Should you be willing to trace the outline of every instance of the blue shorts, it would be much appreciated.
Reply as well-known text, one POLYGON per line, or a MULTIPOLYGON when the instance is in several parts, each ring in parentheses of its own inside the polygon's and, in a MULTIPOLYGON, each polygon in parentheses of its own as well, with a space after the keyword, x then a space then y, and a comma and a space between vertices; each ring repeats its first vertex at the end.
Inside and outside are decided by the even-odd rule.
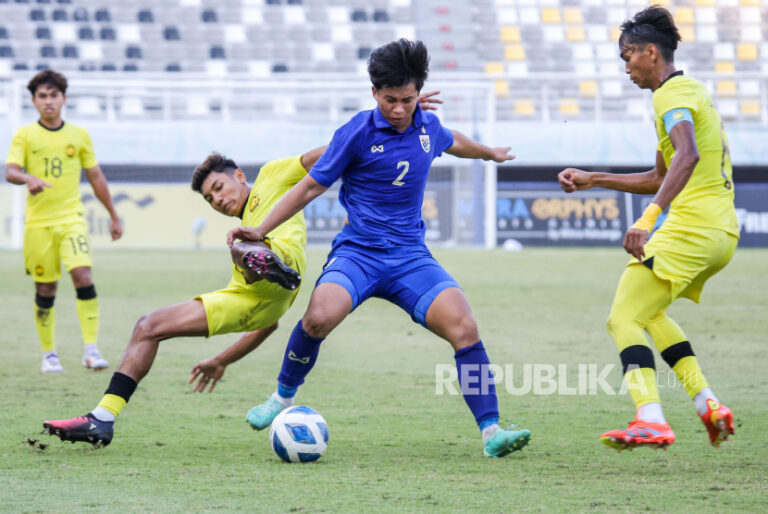
POLYGON ((364 247, 349 241, 334 241, 334 245, 315 287, 323 283, 332 283, 340 285, 348 291, 353 301, 353 310, 370 297, 382 298, 396 304, 409 313, 414 321, 426 327, 425 317, 428 309, 438 294, 447 288, 460 286, 435 259, 425 245, 386 248, 364 247))

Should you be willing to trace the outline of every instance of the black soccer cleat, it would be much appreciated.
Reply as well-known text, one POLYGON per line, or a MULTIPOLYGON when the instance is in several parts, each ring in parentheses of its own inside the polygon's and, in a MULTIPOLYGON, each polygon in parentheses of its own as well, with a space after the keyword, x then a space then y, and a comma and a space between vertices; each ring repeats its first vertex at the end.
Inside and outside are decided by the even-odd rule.
POLYGON ((64 420, 58 420, 44 421, 43 425, 49 434, 58 436, 62 441, 81 442, 87 442, 96 447, 104 447, 110 444, 114 434, 114 422, 105 422, 97 419, 90 413, 86 415, 64 420))
POLYGON ((244 266, 263 279, 279 285, 284 288, 290 290, 294 290, 298 288, 301 282, 301 276, 297 271, 285 264, 270 251, 265 249, 247 252, 243 258, 244 266))

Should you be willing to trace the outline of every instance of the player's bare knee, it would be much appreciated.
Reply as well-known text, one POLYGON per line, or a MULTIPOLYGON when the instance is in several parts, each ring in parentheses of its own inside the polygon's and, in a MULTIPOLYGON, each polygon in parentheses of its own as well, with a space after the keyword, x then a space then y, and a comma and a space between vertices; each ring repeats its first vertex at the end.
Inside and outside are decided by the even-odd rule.
POLYGON ((321 338, 326 337, 333 327, 333 323, 325 313, 320 309, 311 309, 306 313, 302 319, 302 326, 305 332, 312 337, 321 338))
POLYGON ((157 338, 156 324, 152 318, 152 315, 142 315, 136 322, 131 340, 131 342, 138 341, 143 341, 157 338))
POLYGON ((476 321, 470 313, 466 313, 454 323, 451 329, 451 339, 454 345, 459 344, 465 346, 471 345, 479 341, 479 333, 476 321))

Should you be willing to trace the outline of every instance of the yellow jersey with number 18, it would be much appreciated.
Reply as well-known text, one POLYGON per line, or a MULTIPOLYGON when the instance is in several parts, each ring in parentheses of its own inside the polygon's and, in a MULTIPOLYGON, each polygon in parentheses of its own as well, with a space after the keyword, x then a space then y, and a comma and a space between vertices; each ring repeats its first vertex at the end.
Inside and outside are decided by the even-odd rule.
POLYGON ((706 88, 699 81, 680 75, 672 76, 653 93, 652 99, 660 151, 668 169, 675 154, 675 149, 666 130, 664 116, 673 109, 688 109, 692 116, 700 159, 686 185, 671 203, 668 216, 664 224, 672 229, 676 225, 692 227, 705 227, 721 229, 738 237, 739 231, 735 209, 732 170, 727 137, 719 115, 706 88))
POLYGON ((65 122, 56 130, 46 128, 38 122, 18 128, 12 140, 6 164, 16 164, 25 169, 27 173, 35 176, 52 186, 35 195, 28 195, 26 210, 26 226, 31 227, 47 226, 65 223, 81 218, 84 212, 81 200, 79 185, 83 168, 91 168, 98 165, 89 133, 83 128, 65 122))

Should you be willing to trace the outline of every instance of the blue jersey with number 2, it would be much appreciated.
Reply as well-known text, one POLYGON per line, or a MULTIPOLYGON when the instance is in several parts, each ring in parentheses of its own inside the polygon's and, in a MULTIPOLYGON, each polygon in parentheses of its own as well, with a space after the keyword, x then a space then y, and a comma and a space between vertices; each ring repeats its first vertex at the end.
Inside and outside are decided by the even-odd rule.
POLYGON ((432 113, 424 112, 417 105, 412 124, 403 132, 398 131, 383 116, 378 108, 360 112, 336 131, 328 148, 309 173, 320 184, 329 188, 340 177, 342 182, 338 198, 348 214, 349 225, 339 237, 368 246, 387 247, 423 244, 425 228, 421 212, 427 177, 432 161, 453 145, 453 136, 432 113))

